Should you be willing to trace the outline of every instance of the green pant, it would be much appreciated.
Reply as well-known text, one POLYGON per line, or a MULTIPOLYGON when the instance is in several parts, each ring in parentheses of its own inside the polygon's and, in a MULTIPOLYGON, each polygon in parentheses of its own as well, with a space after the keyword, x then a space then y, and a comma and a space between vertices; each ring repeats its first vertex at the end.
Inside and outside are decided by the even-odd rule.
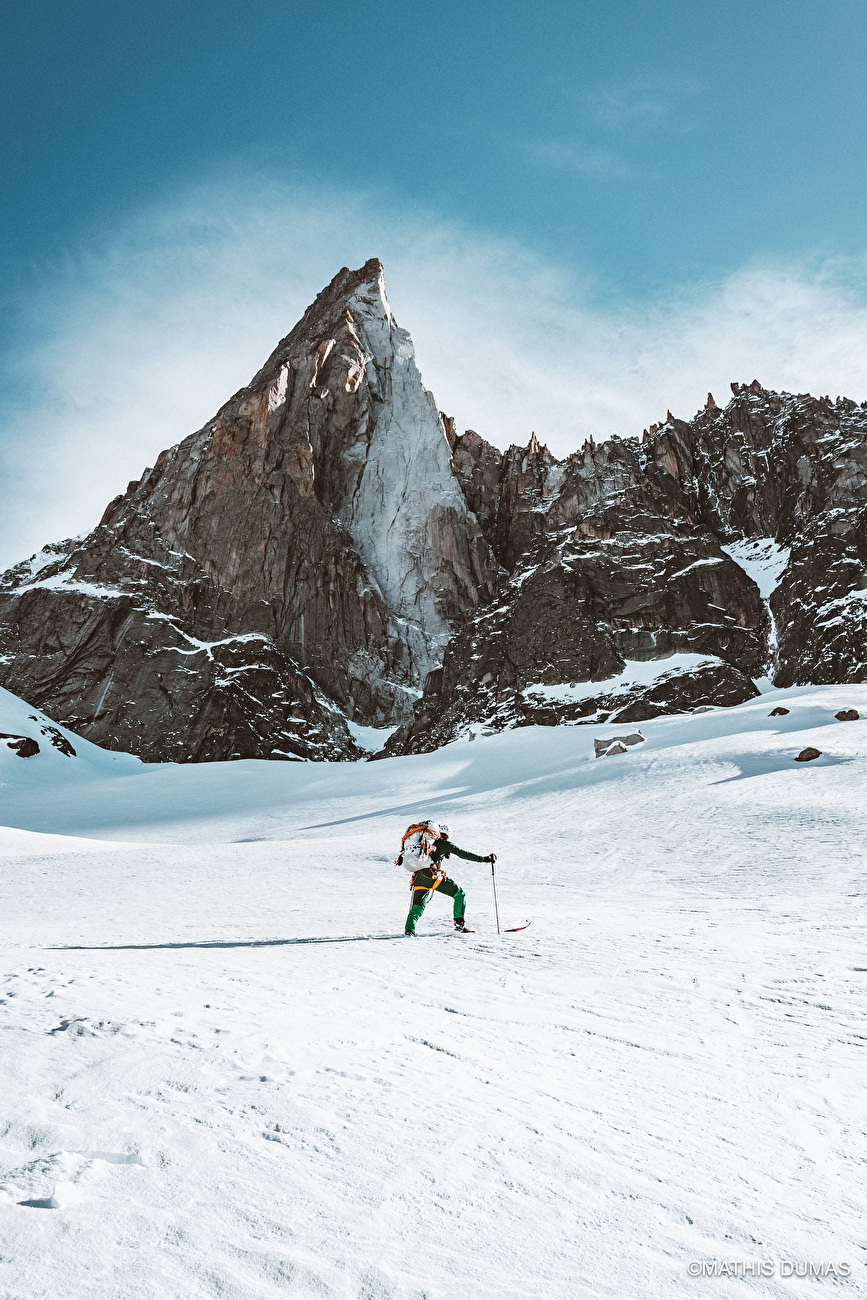
MULTIPOLYGON (((412 881, 412 903, 405 925, 406 932, 414 933, 416 923, 423 913, 437 879, 427 867, 413 874, 412 881)), ((436 886, 436 892, 454 898, 454 920, 460 920, 464 917, 466 901, 465 891, 448 877, 436 886)))

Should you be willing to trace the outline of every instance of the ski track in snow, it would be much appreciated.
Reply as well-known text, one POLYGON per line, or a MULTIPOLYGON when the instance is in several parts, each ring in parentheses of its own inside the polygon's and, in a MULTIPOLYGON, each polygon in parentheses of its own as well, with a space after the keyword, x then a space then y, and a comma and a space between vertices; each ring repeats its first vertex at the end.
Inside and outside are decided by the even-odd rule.
POLYGON ((867 722, 836 723, 834 711, 853 705, 867 715, 867 686, 780 690, 736 708, 641 723, 647 741, 621 757, 593 759, 593 738, 611 727, 530 728, 452 745, 432 755, 349 765, 242 762, 184 767, 134 764, 81 744, 75 761, 53 751, 24 761, 0 745, 0 819, 13 828, 0 843, 0 1295, 5 1300, 179 1300, 186 1297, 402 1300, 732 1297, 866 1293, 863 1212, 867 950, 864 943, 867 722), (406 822, 425 812, 449 821, 457 842, 483 853, 495 848, 503 924, 534 923, 524 934, 496 937, 488 866, 457 861, 451 871, 467 890, 472 939, 453 935, 447 901, 432 897, 415 942, 398 938, 408 904, 407 875, 391 863, 406 822), (689 1277, 689 1260, 848 1260, 849 1282, 689 1277), (824 752, 813 764, 792 762, 807 743, 824 752))

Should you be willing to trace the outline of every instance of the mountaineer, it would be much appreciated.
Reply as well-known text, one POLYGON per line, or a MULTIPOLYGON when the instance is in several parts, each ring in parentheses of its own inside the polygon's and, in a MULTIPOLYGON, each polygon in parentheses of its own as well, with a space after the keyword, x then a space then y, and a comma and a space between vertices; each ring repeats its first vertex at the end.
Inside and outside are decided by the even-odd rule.
POLYGON ((450 878, 440 864, 453 854, 468 861, 495 863, 497 854, 481 856, 460 848, 450 840, 450 827, 427 820, 409 826, 402 839, 401 851, 395 865, 403 865, 411 874, 412 903, 405 923, 405 935, 415 937, 415 927, 424 910, 431 893, 438 890, 444 895, 454 899, 454 927, 460 933, 474 933, 467 929, 464 920, 466 897, 463 889, 450 878))

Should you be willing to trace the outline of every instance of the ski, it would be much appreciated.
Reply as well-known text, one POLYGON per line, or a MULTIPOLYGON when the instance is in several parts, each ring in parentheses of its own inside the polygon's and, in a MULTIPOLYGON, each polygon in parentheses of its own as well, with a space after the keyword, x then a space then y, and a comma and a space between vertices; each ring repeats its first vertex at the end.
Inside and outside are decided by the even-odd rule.
POLYGON ((511 933, 525 930, 532 923, 528 920, 524 925, 520 926, 504 928, 503 933, 511 933))

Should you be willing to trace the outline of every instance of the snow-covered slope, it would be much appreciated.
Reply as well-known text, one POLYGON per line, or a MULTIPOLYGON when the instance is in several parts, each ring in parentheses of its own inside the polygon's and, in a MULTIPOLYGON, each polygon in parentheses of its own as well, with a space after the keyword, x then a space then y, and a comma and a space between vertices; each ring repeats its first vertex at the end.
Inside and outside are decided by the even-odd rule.
POLYGON ((4 773, 7 779, 17 772, 22 776, 27 773, 26 787, 38 771, 37 783, 85 779, 97 773, 116 773, 142 770, 144 766, 139 759, 131 755, 114 753, 103 749, 55 722, 44 713, 0 686, 0 735, 6 738, 0 744, 0 773, 4 773), (24 761, 10 749, 10 738, 25 736, 36 742, 40 751, 24 761), (26 768, 21 767, 21 761, 27 763, 26 768))
POLYGON ((0 1294, 13 1300, 175 1300, 182 1296, 436 1300, 612 1297, 791 1296, 779 1260, 851 1263, 850 1294, 865 1293, 860 1195, 865 993, 864 932, 867 722, 836 722, 834 712, 852 705, 867 714, 867 686, 780 690, 735 708, 643 722, 646 741, 620 757, 593 759, 593 739, 612 727, 523 728, 418 756, 355 764, 233 763, 151 767, 117 754, 19 758, 0 744, 0 821, 9 825, 0 889, 2 940, 0 1027, 0 1294), (458 844, 496 852, 501 912, 507 925, 533 917, 526 933, 496 937, 488 866, 456 862, 452 872, 467 890, 473 937, 454 936, 445 900, 433 895, 416 943, 399 937, 408 902, 407 875, 392 863, 400 831, 420 813, 447 819, 458 844), (692 1279, 689 1261, 777 1261, 774 1277, 692 1279), (813 763, 793 762, 808 743, 823 752, 813 763))

